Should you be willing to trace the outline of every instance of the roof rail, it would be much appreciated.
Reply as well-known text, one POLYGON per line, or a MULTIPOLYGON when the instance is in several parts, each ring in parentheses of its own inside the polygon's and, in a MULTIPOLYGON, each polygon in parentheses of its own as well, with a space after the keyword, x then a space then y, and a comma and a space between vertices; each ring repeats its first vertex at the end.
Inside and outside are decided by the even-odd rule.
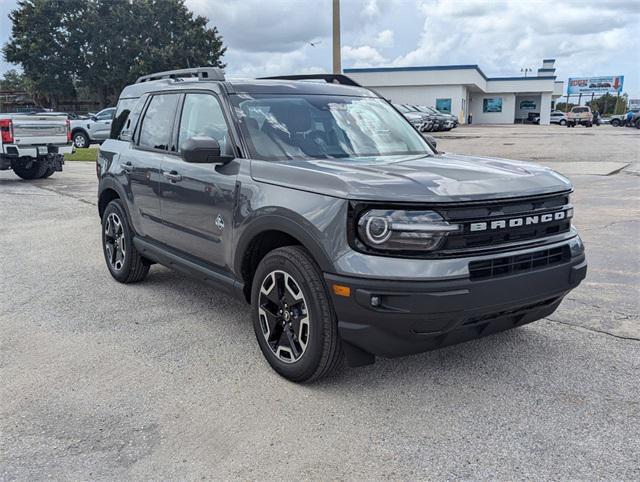
POLYGON ((184 77, 196 77, 200 80, 210 80, 223 81, 225 80, 224 71, 217 67, 199 67, 195 68, 181 69, 154 73, 139 77, 136 81, 136 83, 140 83, 155 80, 170 78, 172 79, 184 77))
POLYGON ((261 80, 323 80, 328 83, 333 83, 358 87, 362 87, 362 86, 346 75, 340 74, 303 74, 301 75, 290 75, 278 76, 262 77, 258 79, 261 80))

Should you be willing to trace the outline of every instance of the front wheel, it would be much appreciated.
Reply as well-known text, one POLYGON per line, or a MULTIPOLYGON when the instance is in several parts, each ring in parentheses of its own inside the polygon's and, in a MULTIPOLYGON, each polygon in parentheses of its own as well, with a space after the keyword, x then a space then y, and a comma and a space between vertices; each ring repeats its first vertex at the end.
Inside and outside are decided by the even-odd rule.
POLYGON ((271 367, 282 376, 294 382, 307 382, 326 376, 339 365, 343 357, 336 319, 330 298, 322 278, 322 274, 312 257, 302 247, 290 246, 276 249, 267 254, 260 263, 255 273, 252 288, 252 308, 254 331, 261 350, 271 367))
POLYGON ((105 260, 111 275, 118 281, 124 283, 131 283, 143 280, 148 274, 150 263, 138 253, 133 243, 133 232, 128 222, 124 208, 120 200, 116 198, 107 205, 102 218, 102 241, 105 260))
POLYGON ((611 125, 615 127, 619 127, 621 123, 619 119, 614 119, 611 121, 611 125))
POLYGON ((90 140, 88 136, 83 132, 79 131, 73 134, 73 143, 76 148, 88 148, 90 144, 90 140))

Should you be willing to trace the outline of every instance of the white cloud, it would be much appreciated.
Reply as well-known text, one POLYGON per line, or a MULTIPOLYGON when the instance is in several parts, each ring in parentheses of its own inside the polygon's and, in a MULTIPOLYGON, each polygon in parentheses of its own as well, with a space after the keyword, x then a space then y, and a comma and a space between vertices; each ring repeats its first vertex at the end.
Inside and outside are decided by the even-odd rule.
POLYGON ((387 29, 380 32, 377 37, 375 41, 378 46, 385 48, 392 47, 394 43, 394 31, 387 29))
MULTIPOLYGON (((637 33, 640 12, 638 0, 342 0, 341 26, 343 67, 467 64, 478 64, 488 76, 518 75, 521 67, 537 68, 543 58, 556 58, 557 74, 561 80, 571 76, 618 74, 625 75, 625 89, 634 97, 640 97, 640 45, 637 33)), ((210 24, 217 26, 228 49, 224 59, 229 74, 235 76, 256 76, 306 72, 330 71, 331 67, 331 18, 332 0, 186 0, 189 8, 210 19, 210 24), (319 42, 315 47, 308 44, 319 42)), ((4 14, 0 27, 0 42, 5 43, 10 33, 9 22, 4 14)), ((0 0, 2 11, 7 12, 16 7, 16 0, 0 0)), ((12 67, 7 64, 0 64, 0 72, 12 67)))
POLYGON ((383 64, 386 60, 376 49, 370 46, 362 46, 358 47, 344 46, 341 51, 343 60, 348 62, 355 67, 367 67, 383 64))

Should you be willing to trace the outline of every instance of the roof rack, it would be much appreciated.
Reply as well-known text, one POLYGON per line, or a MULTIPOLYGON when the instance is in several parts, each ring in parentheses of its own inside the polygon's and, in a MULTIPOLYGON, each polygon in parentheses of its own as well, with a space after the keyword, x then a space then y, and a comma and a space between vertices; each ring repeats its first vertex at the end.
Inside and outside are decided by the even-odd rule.
POLYGON ((135 83, 140 83, 155 80, 171 78, 172 79, 184 77, 196 77, 200 80, 208 80, 223 81, 225 80, 224 71, 217 67, 199 67, 195 68, 181 69, 154 73, 139 77, 135 83))
POLYGON ((362 87, 362 86, 346 75, 340 74, 305 74, 301 75, 290 75, 278 76, 262 77, 258 80, 324 80, 325 82, 358 87, 362 87))

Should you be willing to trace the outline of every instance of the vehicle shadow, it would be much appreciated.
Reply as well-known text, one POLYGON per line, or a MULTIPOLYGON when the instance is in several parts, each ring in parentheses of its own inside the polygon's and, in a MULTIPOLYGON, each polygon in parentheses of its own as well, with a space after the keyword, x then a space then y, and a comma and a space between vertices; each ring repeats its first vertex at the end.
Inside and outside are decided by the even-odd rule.
MULTIPOLYGON (((433 351, 393 359, 377 358, 373 365, 353 368, 345 364, 333 374, 316 382, 300 385, 300 390, 341 394, 346 387, 355 387, 367 391, 386 387, 384 391, 407 386, 428 386, 432 387, 454 385, 460 388, 481 383, 499 383, 500 379, 517 377, 513 372, 527 372, 530 366, 543 366, 546 359, 557 357, 560 349, 545 333, 529 325, 479 339, 433 351)), ((148 289, 166 291, 167 296, 175 296, 181 299, 188 298, 193 301, 183 309, 185 313, 200 312, 222 312, 224 316, 202 317, 202 323, 219 324, 221 318, 232 323, 228 328, 221 326, 215 328, 234 335, 229 337, 229 343, 237 344, 234 350, 241 356, 254 356, 258 358, 252 364, 261 368, 270 383, 283 383, 295 386, 272 371, 258 350, 252 325, 250 306, 222 293, 207 285, 162 267, 153 267, 149 278, 142 284, 148 289)), ((212 341, 210 350, 216 350, 216 344, 212 341)))

